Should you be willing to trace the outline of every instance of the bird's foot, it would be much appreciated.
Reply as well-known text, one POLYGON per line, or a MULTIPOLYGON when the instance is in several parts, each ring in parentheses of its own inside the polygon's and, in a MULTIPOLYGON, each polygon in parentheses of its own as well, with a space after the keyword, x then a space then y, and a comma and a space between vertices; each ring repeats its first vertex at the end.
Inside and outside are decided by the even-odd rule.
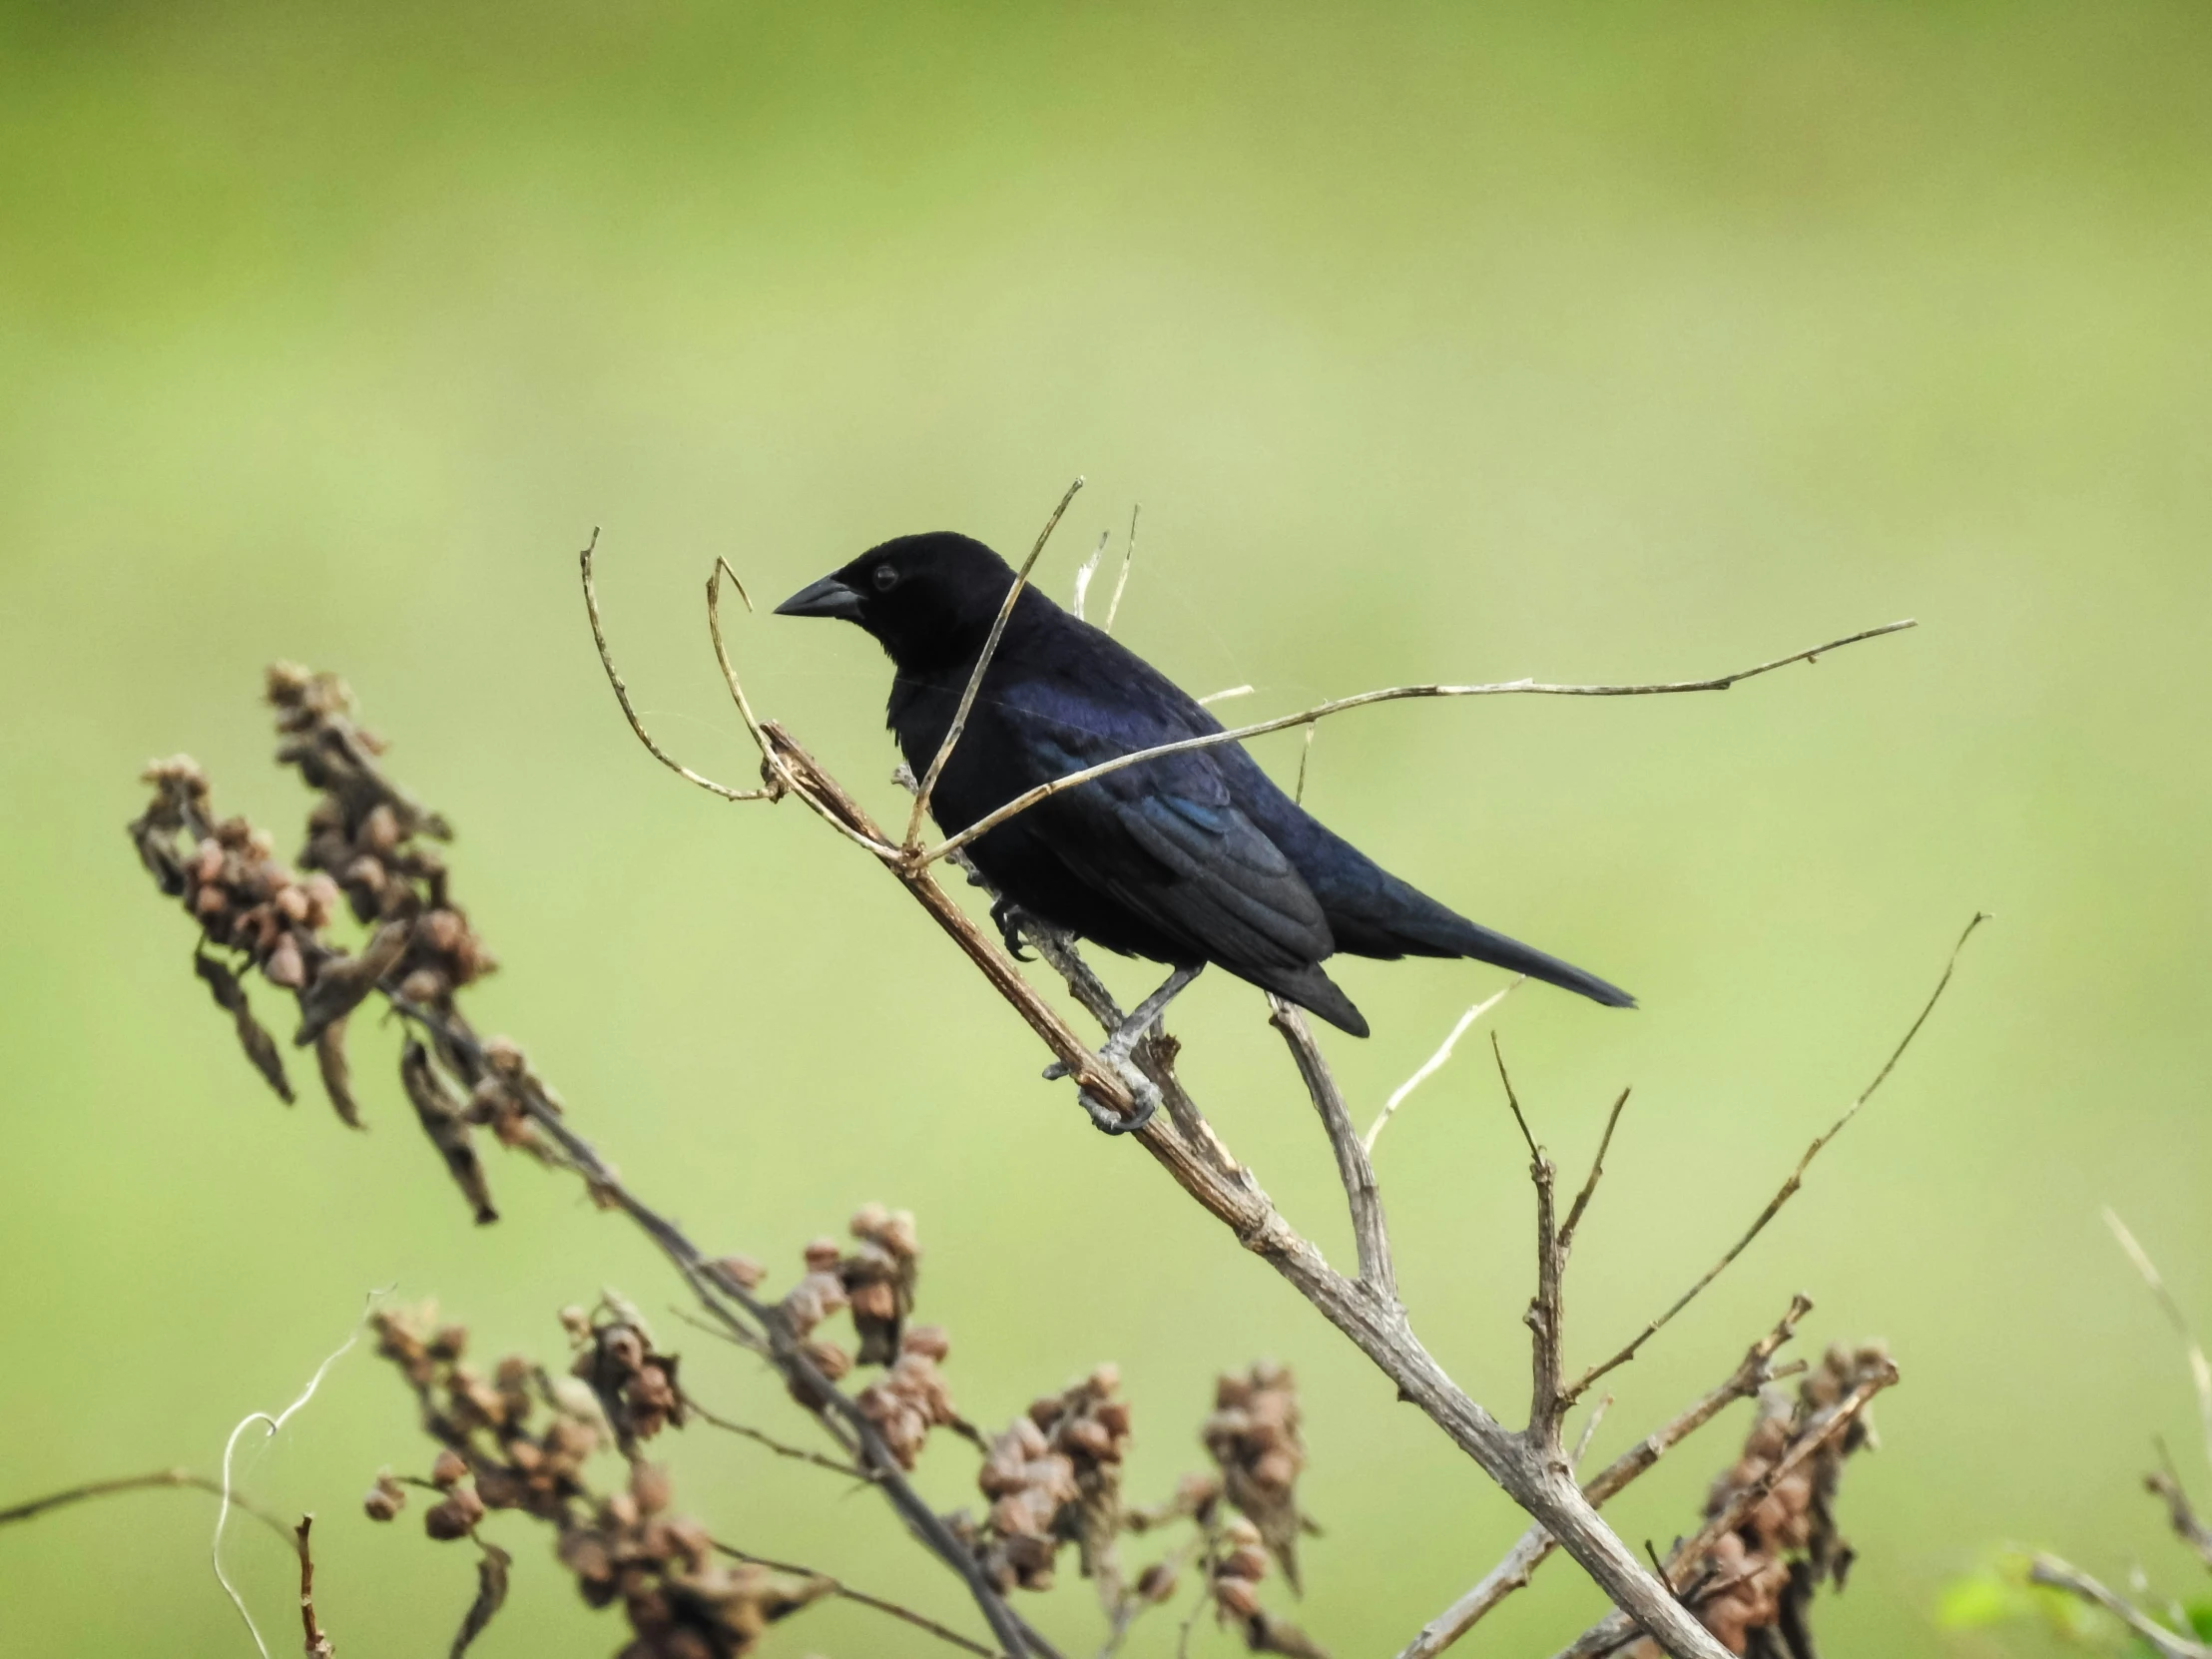
POLYGON ((1003 945, 1011 957, 1018 962, 1034 961, 1035 957, 1023 948, 1021 925, 1024 913, 1009 899, 1001 895, 994 900, 989 913, 1000 932, 1003 945))
MULTIPOLYGON (((1098 1050, 1098 1058, 1121 1079, 1138 1108, 1134 1117, 1124 1120, 1086 1090, 1079 1090, 1079 1100, 1095 1127, 1108 1134, 1126 1134, 1143 1127, 1160 1107, 1160 1089, 1130 1061, 1137 1045, 1159 1021, 1169 1004, 1199 973, 1203 965, 1177 969, 1112 1032, 1098 1050)), ((1043 1069, 1044 1080, 1053 1081, 1072 1075, 1069 1064, 1057 1060, 1043 1069)))
POLYGON ((1131 1067, 1117 1067, 1137 1106, 1135 1114, 1125 1120, 1087 1090, 1079 1090, 1078 1099, 1095 1128, 1110 1136, 1125 1135, 1141 1129, 1150 1122, 1162 1102, 1158 1088, 1131 1067))

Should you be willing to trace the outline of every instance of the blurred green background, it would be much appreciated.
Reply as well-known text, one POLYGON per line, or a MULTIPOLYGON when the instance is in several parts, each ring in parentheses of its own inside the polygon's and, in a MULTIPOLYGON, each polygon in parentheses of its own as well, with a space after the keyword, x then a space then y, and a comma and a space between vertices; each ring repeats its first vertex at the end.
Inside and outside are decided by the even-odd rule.
MULTIPOLYGON (((1578 1169, 1617 1088, 1638 1087, 1570 1287, 1573 1357, 1611 1350, 1712 1260, 1894 1044, 1974 908, 1995 912, 1919 1047, 1762 1244, 1619 1380, 1607 1455, 1706 1386, 1801 1288, 1813 1341, 1889 1338, 1907 1375, 1843 1498, 1860 1565, 1821 1620, 1837 1653, 2035 1652, 2032 1638, 1938 1632, 1940 1586, 2007 1539, 2188 1590, 2196 1572, 2135 1484, 2157 1434, 2197 1443, 2179 1352, 2097 1216, 2113 1203, 2209 1323, 2204 639, 2212 613, 2212 20, 2201 6, 12 6, 0 13, 0 854, 10 892, 0 971, 9 1137, 0 1188, 0 1502, 90 1476, 214 1460, 239 1416, 287 1401, 377 1285, 440 1298, 489 1352, 561 1353, 554 1309, 612 1283, 657 1314, 679 1290, 627 1229, 528 1166, 495 1165, 502 1224, 472 1229, 389 1079, 390 1031, 356 1035, 371 1133, 267 1094, 187 970, 191 928, 155 895, 121 838, 145 758, 187 748, 288 848, 304 797, 271 766, 259 671, 278 656, 344 672, 406 781, 455 820, 458 890, 506 967, 468 1007, 521 1040, 627 1175, 712 1243, 779 1264, 869 1198, 916 1209, 959 1401, 986 1424, 1110 1357, 1136 1406, 1140 1495, 1191 1466, 1214 1371, 1273 1355, 1302 1374, 1312 1450, 1306 1622, 1341 1655, 1391 1651, 1519 1534, 1517 1513, 1269 1273, 1036 1076, 1040 1051, 898 890, 796 808, 722 807, 651 766, 605 694, 574 591, 574 551, 597 524, 613 639, 658 733, 697 765, 742 783, 752 765, 707 656, 698 583, 721 553, 770 601, 889 533, 953 525, 1018 551, 1073 473, 1090 478, 1042 569, 1049 591, 1140 500, 1145 526, 1118 633, 1197 692, 1249 681, 1248 719, 1396 680, 1708 675, 1903 615, 1923 628, 1712 699, 1399 705, 1329 724, 1313 749, 1309 805, 1424 887, 1638 991, 1630 1016, 1531 987, 1497 1021, 1541 1135, 1578 1169)), ((1518 1417, 1529 1266, 1525 1156, 1472 1049, 1411 1102, 1378 1156, 1417 1330, 1477 1396, 1518 1417)), ((249 1476, 267 1502, 319 1511, 322 1613, 343 1654, 440 1652, 474 1587, 466 1557, 357 1512, 376 1467, 428 1460, 396 1380, 356 1354, 249 1476)), ((240 1653, 248 1644, 206 1572, 207 1500, 158 1492, 0 1532, 0 1653, 240 1653)), ((704 1430, 675 1445, 680 1500, 736 1540, 967 1617, 874 1503, 704 1430)), ((1176 1010, 1192 1088, 1298 1223, 1349 1254, 1328 1153, 1252 990, 1211 975, 1176 1010)), ((882 659, 856 632, 756 617, 734 632, 754 695, 879 806, 891 802, 882 659)), ((1500 975, 1468 964, 1344 965, 1377 1036, 1328 1046, 1370 1110, 1500 975)), ((584 1611, 531 1526, 505 1522, 518 1588, 483 1653, 613 1652, 619 1621, 584 1611)), ((1548 1653, 1598 1607, 1558 1564, 1465 1651, 1548 1653)), ((1740 1416, 1620 1500, 1631 1541, 1684 1530, 1740 1416)), ((704 1399, 798 1436, 771 1381, 662 1316, 704 1399)), ((908 1631, 832 1606, 775 1634, 775 1654, 923 1652, 908 1631)), ((284 1553, 242 1534, 234 1557, 273 1643, 292 1643, 284 1553)), ((1087 1652, 1096 1614, 1073 1570, 1036 1618, 1087 1652)), ((938 1444, 922 1475, 938 1502, 972 1501, 971 1457, 938 1444)))

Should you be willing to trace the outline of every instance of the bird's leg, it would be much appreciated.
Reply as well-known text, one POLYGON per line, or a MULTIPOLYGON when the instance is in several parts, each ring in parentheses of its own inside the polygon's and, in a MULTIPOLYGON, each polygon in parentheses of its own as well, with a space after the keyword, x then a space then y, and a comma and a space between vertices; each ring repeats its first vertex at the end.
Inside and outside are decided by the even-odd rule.
MULTIPOLYGON (((1172 1000, 1198 976, 1203 967, 1202 963, 1194 966, 1176 968, 1162 985, 1138 1005, 1107 1038, 1098 1051, 1100 1057, 1110 1066, 1118 1067, 1127 1061, 1137 1043, 1162 1016, 1172 1000)), ((1046 1080, 1054 1080, 1069 1075, 1069 1066, 1056 1060, 1043 1071, 1046 1080)))
POLYGON ((1101 1058, 1117 1067, 1128 1059, 1136 1045, 1159 1020, 1175 997, 1199 976, 1205 964, 1176 968, 1162 985, 1139 1004, 1107 1039, 1099 1051, 1101 1058))

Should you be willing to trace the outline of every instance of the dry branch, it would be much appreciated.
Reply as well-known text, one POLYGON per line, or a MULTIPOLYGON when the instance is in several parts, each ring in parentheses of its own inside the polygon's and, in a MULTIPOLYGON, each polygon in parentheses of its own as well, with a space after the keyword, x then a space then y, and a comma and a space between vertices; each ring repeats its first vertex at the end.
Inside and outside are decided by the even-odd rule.
POLYGON ((2212 1659, 2212 1648, 2168 1629, 2086 1573, 2055 1556, 2038 1551, 2031 1560, 2030 1575, 2032 1582, 2064 1591, 2115 1616, 2163 1659, 2212 1659))
MULTIPOLYGON (((1162 1079, 1172 1077, 1172 1040, 1156 1032, 1130 1064, 1109 1065, 1088 1049, 999 949, 931 879, 927 867, 1047 796, 1145 759, 1303 725, 1369 703, 1408 697, 1526 694, 1612 696, 1723 690, 1748 678, 1913 625, 1909 621, 1874 629, 1712 680, 1632 686, 1401 686, 1326 704, 1295 716, 1127 755, 1039 787, 923 853, 915 842, 932 784, 958 731, 958 719, 915 795, 906 836, 896 852, 869 815, 775 721, 747 722, 762 750, 765 776, 783 783, 844 835, 872 850, 1039 1036, 1085 1096, 1107 1115, 1142 1124, 1135 1137, 1192 1198, 1285 1276, 1516 1500, 1552 1530, 1620 1607, 1631 1607, 1673 1655, 1716 1659, 1712 1640, 1598 1519, 1575 1484, 1558 1441, 1556 1408, 1520 1435, 1505 1429, 1444 1376, 1412 1336, 1388 1275, 1387 1244, 1364 1147, 1346 1124, 1343 1103, 1320 1053, 1285 1029, 1310 1095, 1332 1137, 1360 1245, 1361 1277, 1348 1281, 1291 1227, 1186 1100, 1174 1101, 1162 1079), (1171 1106, 1163 1118, 1149 1115, 1155 1090, 1171 1106)), ((734 697, 743 698, 716 624, 715 643, 734 697)), ((987 644, 962 701, 970 705, 991 653, 987 644)), ((1588 1384, 1547 1391, 1562 1407, 1588 1384)), ((1077 955, 1064 939, 1056 954, 1071 964, 1077 955)), ((1000 613, 1001 624, 1019 593, 1019 578, 1000 613)))
POLYGON ((910 855, 918 850, 922 821, 930 805, 934 789, 957 746, 1000 641, 1028 578, 1057 524, 1085 481, 1080 475, 1074 479, 1043 525, 1027 558, 1017 570, 961 694, 948 730, 919 783, 900 847, 910 855))
MULTIPOLYGON (((1772 1365, 1775 1354, 1792 1339, 1812 1304, 1800 1295, 1773 1331, 1753 1345, 1730 1377, 1664 1425, 1643 1437, 1584 1485, 1584 1494, 1599 1507, 1655 1465, 1673 1447, 1705 1425, 1736 1400, 1753 1396, 1767 1383, 1789 1373, 1772 1365)), ((1400 1653, 1397 1659, 1435 1659, 1513 1592, 1528 1585, 1536 1567, 1557 1549, 1556 1541, 1539 1525, 1530 1527, 1501 1561, 1462 1597, 1426 1625, 1400 1653)))
MULTIPOLYGON (((223 1500, 226 1495, 223 1482, 184 1468, 171 1468, 142 1474, 80 1483, 0 1510, 0 1525, 27 1520, 80 1502, 137 1491, 156 1489, 195 1489, 223 1500)), ((227 1495, 230 1505, 260 1521, 288 1543, 293 1540, 292 1524, 234 1490, 227 1495)))
POLYGON ((1814 662, 1826 654, 1857 643, 1914 628, 1918 622, 1907 619, 1867 630, 1752 667, 1706 680, 1618 685, 1569 685, 1521 681, 1473 685, 1408 685, 1371 691, 1320 704, 1299 713, 1132 752, 1080 770, 1031 789, 926 851, 923 862, 941 858, 1044 800, 1124 768, 1167 756, 1218 746, 1302 726, 1361 707, 1402 699, 1524 695, 1580 697, 1625 697, 1725 691, 1737 684, 1800 662, 1814 662))

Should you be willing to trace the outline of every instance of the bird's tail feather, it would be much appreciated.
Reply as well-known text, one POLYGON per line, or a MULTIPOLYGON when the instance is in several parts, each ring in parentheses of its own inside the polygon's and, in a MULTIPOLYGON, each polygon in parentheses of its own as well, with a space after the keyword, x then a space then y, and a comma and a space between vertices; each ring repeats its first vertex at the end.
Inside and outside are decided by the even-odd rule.
POLYGON ((1481 925, 1453 915, 1455 925, 1441 942, 1448 942, 1454 954, 1497 966, 1581 994, 1606 1007, 1634 1007, 1637 1001, 1630 993, 1591 973, 1481 925))

